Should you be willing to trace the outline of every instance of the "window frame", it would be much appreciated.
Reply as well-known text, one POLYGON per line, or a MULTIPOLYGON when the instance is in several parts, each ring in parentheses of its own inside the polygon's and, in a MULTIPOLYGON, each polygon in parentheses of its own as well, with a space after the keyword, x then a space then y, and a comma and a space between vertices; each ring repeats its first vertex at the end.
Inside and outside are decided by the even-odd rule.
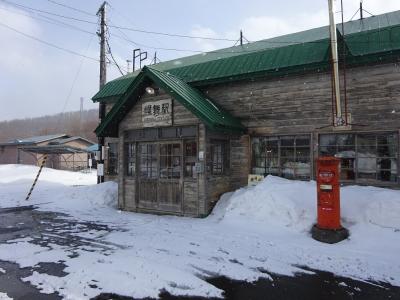
POLYGON ((272 175, 290 179, 301 180, 311 180, 313 177, 313 140, 312 133, 295 133, 291 134, 283 134, 251 136, 251 169, 253 174, 259 174, 253 170, 259 168, 264 168, 264 173, 260 175, 272 175), (254 139, 259 139, 258 143, 265 143, 266 146, 269 141, 271 144, 271 151, 260 151, 259 156, 255 153, 254 144, 254 139), (299 167, 286 167, 284 166, 286 159, 288 163, 291 161, 295 163, 305 163, 309 165, 309 168, 299 167), (298 155, 298 150, 302 150, 307 149, 309 155, 303 155, 305 154, 298 155), (308 139, 308 144, 300 143, 302 144, 297 145, 297 140, 308 139), (292 170, 293 176, 285 175, 284 170, 288 169, 292 170), (269 158, 270 163, 271 162, 275 161, 273 166, 266 167, 266 162, 269 158), (299 170, 306 170, 306 176, 295 172, 299 170), (284 151, 288 151, 292 150, 292 155, 283 155, 284 151), (293 142, 289 144, 283 144, 281 143, 286 140, 292 140, 293 142), (256 162, 260 160, 263 160, 264 166, 256 162), (273 156, 268 158, 267 153, 272 153, 273 156), (276 145, 272 146, 272 141, 276 142, 276 145), (275 153, 271 152, 275 149, 275 153))
MULTIPOLYGON (((369 183, 374 184, 379 183, 383 185, 395 185, 400 183, 399 168, 400 164, 399 160, 400 152, 400 136, 399 131, 393 130, 382 130, 378 131, 360 131, 344 133, 318 133, 318 150, 317 152, 319 157, 326 156, 321 154, 321 147, 335 147, 331 146, 321 145, 321 136, 325 136, 329 135, 333 136, 338 135, 354 135, 354 145, 348 145, 350 146, 354 146, 354 157, 350 157, 353 159, 353 168, 345 168, 341 167, 341 172, 344 170, 352 170, 354 173, 354 179, 341 179, 342 182, 355 183, 369 183), (393 146, 388 143, 384 144, 379 144, 379 136, 389 136, 394 135, 394 141, 393 145, 395 147, 394 152, 394 156, 379 156, 379 148, 383 146, 389 147, 393 146), (375 168, 371 169, 365 168, 361 169, 359 168, 360 160, 364 159, 375 159, 375 168), (379 161, 384 159, 395 160, 395 168, 387 168, 383 169, 379 167, 379 161), (373 152, 375 153, 375 156, 360 156, 360 149, 367 147, 374 146, 373 152), (374 136, 374 144, 360 144, 361 137, 365 137, 370 136, 374 136), (390 176, 393 176, 394 180, 382 180, 380 176, 380 172, 390 172, 390 176), (375 171, 370 174, 375 174, 375 178, 363 178, 359 175, 363 173, 368 173, 368 171, 375 171), (391 175, 392 170, 396 172, 394 175, 391 175)), ((335 144, 336 152, 338 152, 338 144, 335 144)))
POLYGON ((119 150, 119 143, 117 142, 111 142, 107 143, 107 175, 113 176, 117 176, 119 172, 118 160, 119 160, 118 154, 119 150), (112 151, 112 150, 112 149, 116 151, 112 151))
POLYGON ((136 154, 137 147, 136 142, 126 142, 125 145, 125 175, 128 177, 135 177, 137 172, 136 168, 137 166, 137 160, 136 162, 137 156, 137 152, 136 154))
POLYGON ((210 145, 210 158, 209 162, 210 168, 210 174, 214 176, 222 176, 227 174, 229 170, 230 160, 230 153, 229 140, 219 139, 212 139, 209 141, 210 145), (220 147, 220 153, 218 157, 217 158, 217 162, 214 161, 214 157, 215 149, 216 147, 220 147), (218 172, 215 168, 216 163, 218 166, 218 172))

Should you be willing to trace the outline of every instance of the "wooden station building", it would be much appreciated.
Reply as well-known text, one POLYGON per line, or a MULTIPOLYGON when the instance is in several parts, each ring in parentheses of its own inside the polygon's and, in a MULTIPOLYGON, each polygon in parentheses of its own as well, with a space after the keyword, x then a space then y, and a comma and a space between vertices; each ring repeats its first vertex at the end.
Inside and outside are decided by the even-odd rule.
POLYGON ((125 210, 193 216, 206 216, 222 194, 247 185, 248 174, 271 174, 291 179, 312 180, 314 176, 314 161, 318 156, 333 155, 341 158, 341 183, 364 184, 399 188, 400 73, 400 11, 344 23, 344 33, 341 26, 337 26, 342 98, 342 108, 347 120, 346 126, 333 127, 335 103, 332 96, 329 30, 328 26, 152 65, 107 83, 92 99, 96 102, 105 102, 107 114, 96 130, 97 135, 105 137, 107 149, 105 164, 106 180, 116 180, 119 185, 119 207, 125 210))

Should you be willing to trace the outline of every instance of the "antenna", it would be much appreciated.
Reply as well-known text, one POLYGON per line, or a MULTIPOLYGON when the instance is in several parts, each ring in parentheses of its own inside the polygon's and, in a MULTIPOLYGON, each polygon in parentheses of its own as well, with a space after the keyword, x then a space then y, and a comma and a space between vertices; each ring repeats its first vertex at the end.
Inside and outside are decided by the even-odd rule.
POLYGON ((140 65, 140 70, 142 67, 142 62, 146 60, 147 58, 147 53, 148 55, 147 51, 143 52, 140 52, 139 58, 141 59, 139 59, 140 65))
POLYGON ((135 71, 136 67, 135 68, 136 64, 136 59, 140 56, 141 50, 140 48, 136 48, 138 49, 134 49, 133 52, 133 61, 132 59, 133 65, 132 63, 133 68, 133 72, 135 71))
POLYGON ((243 43, 243 33, 241 29, 240 31, 240 44, 242 47, 243 43))
POLYGON ((359 7, 360 15, 360 20, 364 19, 363 18, 363 0, 361 0, 360 3, 360 9, 359 7))
POLYGON ((127 74, 130 73, 130 64, 131 60, 126 60, 127 64, 127 74))

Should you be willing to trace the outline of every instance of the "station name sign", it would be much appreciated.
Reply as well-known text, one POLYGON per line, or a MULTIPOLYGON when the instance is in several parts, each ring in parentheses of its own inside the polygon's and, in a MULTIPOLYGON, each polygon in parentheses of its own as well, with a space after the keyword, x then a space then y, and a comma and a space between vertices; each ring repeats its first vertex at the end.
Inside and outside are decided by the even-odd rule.
POLYGON ((172 126, 172 103, 171 99, 166 99, 152 102, 149 102, 142 104, 142 119, 143 127, 172 126))

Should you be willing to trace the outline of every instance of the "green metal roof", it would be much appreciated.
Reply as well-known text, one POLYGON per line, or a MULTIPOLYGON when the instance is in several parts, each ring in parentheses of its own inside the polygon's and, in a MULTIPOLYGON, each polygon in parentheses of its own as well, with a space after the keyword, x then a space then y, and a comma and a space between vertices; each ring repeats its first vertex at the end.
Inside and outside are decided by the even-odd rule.
MULTIPOLYGON (((151 68, 162 71, 166 71, 193 85, 198 85, 216 82, 227 81, 271 74, 281 75, 283 70, 289 73, 293 71, 313 69, 317 67, 327 65, 329 61, 329 26, 322 27, 247 44, 177 59, 153 65, 151 68)), ((360 57, 366 55, 400 50, 400 10, 385 14, 344 23, 345 42, 348 49, 348 63, 355 63, 359 60, 365 63, 365 59, 360 57)), ((92 99, 96 101, 116 101, 128 88, 140 71, 136 71, 107 83, 92 99)), ((339 23, 336 27, 341 34, 342 27, 339 23)))
POLYGON ((101 124, 97 127, 95 131, 98 136, 118 136, 118 124, 125 116, 137 101, 147 85, 151 82, 155 83, 166 92, 179 102, 196 116, 208 127, 213 130, 229 132, 244 132, 245 128, 238 120, 225 111, 215 105, 213 102, 198 91, 174 75, 148 67, 144 67, 134 80, 124 95, 107 115, 101 124))

